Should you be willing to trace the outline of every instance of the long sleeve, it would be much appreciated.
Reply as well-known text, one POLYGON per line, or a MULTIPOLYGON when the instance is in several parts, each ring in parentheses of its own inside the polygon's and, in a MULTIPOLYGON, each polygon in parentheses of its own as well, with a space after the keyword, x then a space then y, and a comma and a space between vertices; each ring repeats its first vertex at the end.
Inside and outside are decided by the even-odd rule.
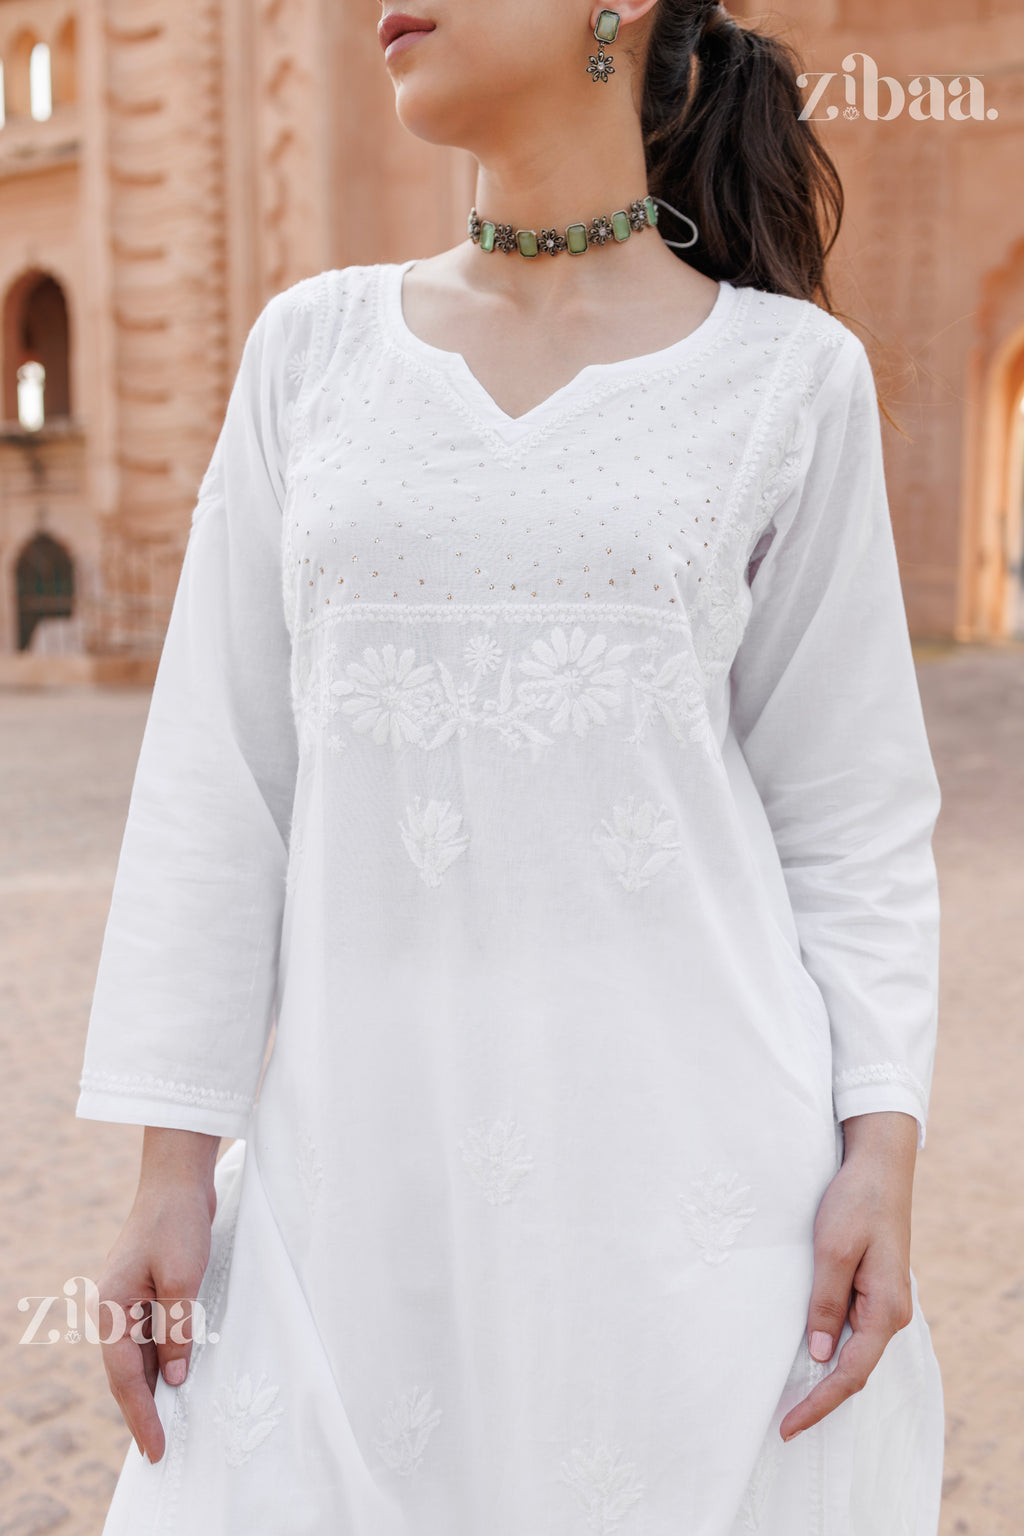
POLYGON ((870 363, 861 341, 848 332, 820 389, 809 405, 800 472, 770 520, 747 570, 753 609, 731 672, 732 723, 773 830, 800 939, 803 962, 821 990, 829 1012, 834 1064, 833 1093, 838 1120, 872 1111, 899 1110, 917 1117, 919 1147, 924 1145, 937 1028, 939 893, 931 841, 941 797, 926 734, 902 595, 885 485, 879 413, 870 363))
POLYGON ((314 311, 310 279, 269 301, 249 333, 216 446, 198 494, 138 759, 91 1007, 77 1111, 78 1117, 179 1128, 242 1137, 254 1101, 273 1017, 297 749, 290 695, 290 639, 282 605, 281 540, 289 425, 295 415, 296 360, 311 341, 314 311))

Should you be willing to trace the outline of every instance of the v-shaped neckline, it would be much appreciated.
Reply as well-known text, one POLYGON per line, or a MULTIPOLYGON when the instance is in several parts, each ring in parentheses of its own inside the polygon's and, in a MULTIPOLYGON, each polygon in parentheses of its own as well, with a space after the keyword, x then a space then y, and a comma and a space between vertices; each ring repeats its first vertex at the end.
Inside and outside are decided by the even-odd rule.
POLYGON ((719 280, 717 296, 710 312, 694 330, 664 348, 623 359, 584 365, 570 380, 520 416, 511 416, 502 409, 470 368, 462 353, 433 346, 411 330, 405 318, 402 302, 403 277, 419 258, 412 258, 404 262, 379 264, 377 313, 384 336, 401 351, 434 369, 484 426, 510 444, 536 431, 575 405, 578 400, 599 385, 680 364, 692 356, 703 352, 732 312, 739 290, 726 280, 719 280))

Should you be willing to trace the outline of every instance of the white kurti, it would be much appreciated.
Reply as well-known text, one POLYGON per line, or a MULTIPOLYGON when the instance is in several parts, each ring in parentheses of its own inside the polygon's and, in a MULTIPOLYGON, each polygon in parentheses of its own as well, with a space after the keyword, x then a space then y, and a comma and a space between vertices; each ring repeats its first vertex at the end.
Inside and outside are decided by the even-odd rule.
POLYGON ((872 373, 861 341, 810 303, 721 283, 713 313, 690 335, 648 355, 589 367, 520 419, 504 414, 458 355, 427 344, 406 327, 400 297, 407 262, 328 271, 274 298, 254 325, 197 505, 141 750, 95 991, 78 1114, 237 1137, 218 1169, 219 1206, 202 1298, 217 1340, 196 1347, 186 1386, 156 1388, 169 1448, 155 1467, 130 1450, 105 1530, 117 1536, 935 1536, 944 1438, 941 1381, 922 1312, 892 1341, 865 1391, 786 1446, 778 1422, 822 1373, 805 1349, 815 1209, 841 1158, 843 1117, 894 1108, 926 1121, 936 1026, 938 902, 931 838, 940 798, 922 718, 890 523, 872 373))

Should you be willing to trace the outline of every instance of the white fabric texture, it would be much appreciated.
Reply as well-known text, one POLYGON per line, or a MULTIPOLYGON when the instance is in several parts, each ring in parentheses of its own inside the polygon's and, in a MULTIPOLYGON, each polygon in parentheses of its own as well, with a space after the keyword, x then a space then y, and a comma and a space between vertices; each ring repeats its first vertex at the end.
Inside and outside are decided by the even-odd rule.
POLYGON ((822 1373, 805 1349, 815 1210, 842 1157, 841 1119, 892 1108, 916 1116, 923 1146, 936 1031, 939 906, 931 837, 940 799, 922 717, 890 523, 872 369, 855 334, 810 303, 721 282, 712 315, 690 335, 646 356, 590 366, 519 419, 502 412, 459 355, 426 344, 406 326, 400 296, 409 262, 347 267, 301 282, 270 302, 253 326, 195 513, 136 773, 90 1017, 78 1115, 240 1137, 219 1164, 214 1247, 202 1294, 217 1341, 197 1345, 185 1387, 156 1389, 169 1449, 156 1467, 129 1451, 105 1536, 681 1536, 936 1536, 943 1451, 942 1382, 919 1304, 862 1392, 786 1446, 777 1424, 822 1373))

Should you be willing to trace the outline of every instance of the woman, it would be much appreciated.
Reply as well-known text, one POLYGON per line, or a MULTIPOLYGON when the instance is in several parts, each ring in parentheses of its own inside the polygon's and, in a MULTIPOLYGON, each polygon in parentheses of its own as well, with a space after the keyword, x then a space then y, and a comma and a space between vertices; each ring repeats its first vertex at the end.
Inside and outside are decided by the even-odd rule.
POLYGON ((401 122, 421 139, 470 148, 480 164, 468 238, 437 257, 331 270, 274 297, 254 324, 197 507, 144 736, 94 998, 79 1114, 146 1125, 140 1192, 100 1284, 104 1299, 201 1302, 207 1333, 110 1338, 104 1359, 134 1438, 105 1530, 114 1533, 400 1536, 734 1536, 935 1536, 942 1454, 942 1387, 908 1262, 913 1158, 924 1137, 935 1030, 938 905, 930 838, 940 802, 917 692, 884 486, 878 408, 864 346, 828 309, 822 266, 840 201, 833 167, 800 119, 792 55, 703 2, 622 0, 616 13, 571 0, 434 0, 417 33, 388 9, 380 28, 401 122))

